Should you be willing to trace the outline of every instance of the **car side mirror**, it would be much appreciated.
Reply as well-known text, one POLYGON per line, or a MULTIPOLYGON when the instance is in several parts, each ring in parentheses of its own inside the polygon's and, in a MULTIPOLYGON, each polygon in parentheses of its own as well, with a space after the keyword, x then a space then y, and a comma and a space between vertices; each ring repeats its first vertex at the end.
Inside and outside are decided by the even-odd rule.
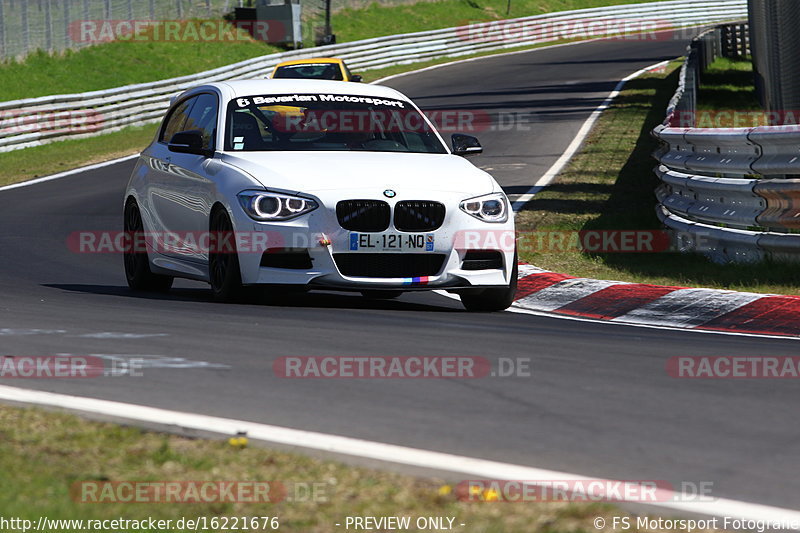
POLYGON ((361 75, 351 75, 350 77, 350 81, 353 82, 362 82, 363 78, 361 75))
POLYGON ((452 148, 452 154, 464 157, 470 157, 482 153, 483 149, 478 139, 472 136, 461 134, 452 134, 451 138, 452 148))
POLYGON ((168 145, 168 150, 172 152, 200 155, 207 157, 213 156, 213 151, 203 147, 203 133, 199 130, 189 130, 174 134, 168 145))

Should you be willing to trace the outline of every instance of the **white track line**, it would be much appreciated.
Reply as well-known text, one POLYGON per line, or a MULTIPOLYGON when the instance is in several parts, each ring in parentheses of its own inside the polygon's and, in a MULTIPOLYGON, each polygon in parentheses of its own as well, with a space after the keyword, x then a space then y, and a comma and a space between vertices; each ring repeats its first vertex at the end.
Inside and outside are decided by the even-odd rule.
MULTIPOLYGON (((714 330, 696 329, 684 326, 644 323, 631 321, 627 322, 619 321, 619 318, 610 320, 573 315, 554 313, 543 309, 525 308, 519 304, 525 300, 525 297, 513 303, 506 311, 511 313, 526 314, 546 318, 611 325, 626 327, 634 327, 667 331, 675 331, 708 335, 716 335, 757 338, 777 340, 800 341, 800 336, 787 336, 720 330, 714 330)), ((550 272, 531 265, 525 264, 519 266, 521 278, 537 274, 550 272)), ((453 300, 461 300, 458 295, 450 293, 445 290, 433 290, 437 294, 453 300)), ((629 284, 626 282, 608 282, 614 284, 629 284)), ((770 296, 765 294, 760 296, 770 296)))
MULTIPOLYGON (((140 154, 135 154, 91 165, 80 167, 59 173, 33 179, 0 187, 0 192, 13 189, 24 187, 54 180, 65 177, 127 161, 137 157, 140 154)), ((482 59, 488 59, 493 57, 523 53, 541 49, 572 45, 582 44, 586 42, 592 42, 601 39, 594 39, 586 41, 579 41, 531 49, 521 50, 453 61, 422 68, 389 76, 370 82, 370 84, 375 84, 395 78, 408 75, 443 67, 454 64, 482 59)))
POLYGON ((600 280, 585 278, 571 278, 559 282, 537 291, 514 302, 514 304, 524 308, 528 307, 544 311, 553 311, 572 303, 580 299, 612 286, 627 285, 623 282, 600 280))
POLYGON ((743 292, 740 293, 698 288, 689 288, 676 290, 613 319, 622 322, 635 322, 643 324, 668 325, 691 328, 701 326, 717 318, 753 302, 769 296, 769 295, 743 292))
POLYGON ((668 64, 667 60, 646 67, 620 80, 614 89, 606 98, 592 113, 584 123, 573 140, 567 148, 551 167, 538 179, 530 189, 519 197, 512 205, 513 212, 517 212, 541 190, 552 182, 564 168, 578 151, 598 119, 604 111, 608 109, 610 105, 622 90, 627 82, 638 77, 647 72, 668 64))
MULTIPOLYGON (((573 41, 562 43, 539 46, 528 47, 521 50, 514 50, 506 52, 490 53, 481 56, 458 59, 421 68, 390 75, 370 82, 370 84, 376 84, 401 77, 418 73, 437 69, 457 64, 483 60, 497 57, 514 55, 534 52, 540 50, 550 49, 598 42, 612 39, 608 37, 599 37, 590 39, 580 39, 573 41)), ((683 28, 684 30, 697 29, 706 27, 708 25, 700 25, 683 28)), ((672 30, 661 30, 654 33, 665 33, 672 30)), ((668 63, 668 60, 663 63, 668 63)))
MULTIPOLYGON (((547 318, 612 325, 627 327, 634 327, 667 331, 702 334, 707 335, 718 335, 767 339, 783 341, 800 341, 800 336, 788 336, 741 332, 721 330, 713 330, 699 329, 688 327, 671 326, 629 322, 622 322, 611 320, 597 319, 572 315, 561 314, 531 309, 516 307, 513 305, 505 311, 514 313, 525 314, 547 318)), ((458 299, 458 295, 452 295, 444 291, 434 291, 438 294, 442 294, 454 299, 458 299)))
MULTIPOLYGON (((533 186, 513 203, 512 210, 517 211, 545 186, 556 177, 577 151, 602 113, 620 93, 626 83, 647 72, 668 64, 668 60, 651 65, 632 74, 620 81, 609 95, 584 123, 576 137, 561 156, 533 186)), ((800 341, 800 337, 779 336, 728 331, 701 330, 675 326, 624 322, 617 322, 570 315, 562 315, 531 309, 525 309, 513 306, 507 311, 537 316, 582 322, 588 322, 673 331, 689 331, 700 334, 720 335, 800 341)), ((526 53, 557 47, 578 45, 603 39, 593 39, 589 41, 578 41, 548 46, 451 61, 389 76, 370 82, 374 84, 417 73, 428 71, 460 63, 489 59, 495 57, 526 53)), ((442 291, 434 291, 439 295, 458 300, 458 296, 442 291)), ((545 271, 527 264, 526 268, 536 269, 536 273, 545 271)))
MULTIPOLYGON (((212 433, 228 436, 246 431, 247 437, 259 441, 315 450, 464 475, 479 479, 522 480, 532 485, 553 480, 590 482, 598 479, 574 474, 486 460, 347 437, 224 418, 168 410, 131 404, 24 389, 0 385, 0 400, 60 408, 125 420, 212 433)), ((725 499, 716 499, 709 501, 681 501, 681 495, 671 491, 658 491, 658 502, 644 502, 648 506, 689 513, 754 520, 794 522, 793 529, 800 529, 800 511, 725 499)), ((600 480, 610 483, 614 480, 600 480)))
MULTIPOLYGON (((535 480, 560 480, 593 481, 598 479, 519 465, 497 462, 339 436, 223 418, 172 411, 144 406, 9 387, 0 385, 0 400, 61 408, 86 413, 99 414, 113 418, 196 430, 225 435, 235 435, 244 430, 253 440, 288 445, 346 455, 463 474, 489 479, 526 480, 535 484, 535 480)), ((792 510, 725 499, 717 499, 710 502, 653 502, 650 506, 721 517, 726 516, 744 519, 794 522, 792 529, 800 530, 800 512, 792 510)), ((587 120, 567 150, 534 186, 514 203, 516 210, 532 198, 536 191, 550 183, 576 152, 600 115, 619 93, 626 82, 669 61, 665 61, 643 69, 620 81, 615 89, 587 120)), ((136 154, 2 187, 0 192, 41 183, 127 161, 139 156, 136 154)), ((411 74, 443 67, 457 63, 523 53, 549 48, 582 44, 589 41, 576 42, 453 61, 386 77, 371 83, 376 83, 411 74)), ((508 311, 548 317, 589 322, 609 322, 512 308, 508 311)), ((776 337, 764 335, 696 330, 688 331, 768 338, 776 337)), ((677 328, 617 323, 623 325, 675 330, 677 328)))
POLYGON ((139 157, 139 153, 115 159, 74 169, 67 171, 22 182, 0 187, 0 192, 17 188, 33 185, 58 179, 69 176, 120 163, 139 157))
MULTIPOLYGON (((511 205, 514 212, 518 211, 544 187, 550 184, 577 152, 600 116, 610 105, 619 94, 627 82, 638 77, 647 72, 668 64, 671 61, 667 60, 646 67, 626 77, 618 82, 614 89, 586 120, 566 150, 552 166, 524 193, 511 205)), ((392 75, 370 82, 376 84, 400 77, 436 69, 456 64, 503 56, 513 55, 566 46, 571 46, 603 40, 604 39, 593 39, 585 41, 578 41, 536 48, 451 61, 415 70, 392 75)))
MULTIPOLYGON (((519 314, 526 314, 546 318, 626 327, 634 327, 667 331, 699 334, 757 338, 784 341, 800 341, 800 336, 787 336, 719 330, 709 330, 675 326, 660 325, 630 322, 624 322, 555 313, 542 310, 517 307, 516 301, 513 305, 504 311, 519 314)), ((460 300, 458 295, 449 293, 444 290, 434 290, 435 293, 453 300, 460 300)))
POLYGON ((514 55, 533 52, 540 50, 550 49, 568 46, 572 46, 600 41, 608 39, 603 37, 590 39, 573 41, 564 43, 535 47, 531 47, 520 50, 515 50, 506 52, 492 53, 475 57, 470 57, 437 64, 413 70, 390 75, 371 82, 369 84, 378 84, 393 79, 409 75, 441 68, 457 64, 465 63, 498 57, 514 55))
MULTIPOLYGON (((585 40, 514 51, 463 59, 435 65, 392 75, 370 82, 372 84, 377 84, 391 79, 449 66, 454 64, 494 58, 496 57, 520 54, 561 47, 578 45, 604 40, 601 38, 595 39, 585 40)), ((0 192, 17 188, 33 185, 108 166, 127 161, 132 159, 138 157, 138 153, 132 155, 123 157, 70 170, 59 173, 30 180, 0 187, 0 192)), ((666 61, 661 63, 647 68, 638 73, 631 76, 621 82, 624 86, 624 82, 650 69, 655 68, 659 65, 669 63, 666 61)), ((609 96, 608 101, 612 100, 617 95, 612 93, 613 96, 609 96)), ((594 121, 589 126, 589 130, 593 124, 598 119, 594 117, 594 121)), ((599 115, 599 109, 594 111, 599 115)), ((537 183, 543 181, 541 177, 537 183)), ((584 135, 584 137, 588 134, 588 130, 584 135)), ((579 148, 580 142, 575 149, 579 148)), ((519 200, 513 204, 515 205, 520 201, 519 200)), ((600 106, 607 105, 606 102, 600 106)), ((552 167, 548 172, 553 171, 552 167)))

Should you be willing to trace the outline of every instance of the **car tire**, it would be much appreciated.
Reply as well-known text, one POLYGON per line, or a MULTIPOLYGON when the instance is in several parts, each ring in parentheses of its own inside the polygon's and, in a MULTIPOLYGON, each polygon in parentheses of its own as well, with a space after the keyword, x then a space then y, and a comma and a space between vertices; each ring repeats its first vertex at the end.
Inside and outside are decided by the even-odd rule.
POLYGON ((514 262, 511 273, 511 278, 509 287, 471 290, 461 293, 460 298, 463 306, 470 312, 492 312, 506 310, 513 302, 517 291, 518 279, 518 271, 517 256, 515 252, 514 258, 514 262))
POLYGON ((374 299, 378 299, 385 300, 397 298, 399 296, 404 292, 400 291, 386 290, 372 289, 360 291, 362 295, 367 298, 374 299))
MULTIPOLYGON (((230 249, 231 240, 222 245, 217 239, 215 248, 209 251, 209 280, 214 298, 219 301, 231 302, 239 300, 243 295, 243 291, 239 261, 234 238, 232 242, 234 249, 230 249)), ((226 211, 218 207, 213 210, 210 219, 210 230, 213 235, 233 235, 233 225, 226 211)))
POLYGON ((169 276, 153 274, 150 269, 148 256, 146 251, 137 251, 135 246, 144 240, 134 236, 144 234, 142 217, 136 201, 131 198, 125 205, 123 226, 125 234, 131 236, 131 245, 125 249, 123 255, 126 278, 129 287, 136 291, 159 292, 167 292, 171 288, 174 278, 169 276))

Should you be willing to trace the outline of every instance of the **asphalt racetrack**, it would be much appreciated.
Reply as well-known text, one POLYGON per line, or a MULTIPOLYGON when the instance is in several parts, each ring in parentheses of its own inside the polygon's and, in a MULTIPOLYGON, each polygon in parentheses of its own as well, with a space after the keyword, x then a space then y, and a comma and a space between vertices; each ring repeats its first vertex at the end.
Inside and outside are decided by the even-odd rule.
MULTIPOLYGON (((126 288, 121 255, 72 253, 64 243, 72 231, 122 230, 123 190, 134 163, 129 161, 56 180, 0 192, 0 247, 3 259, 0 275, 2 353, 10 355, 99 355, 109 358, 144 358, 151 363, 142 376, 78 380, 4 380, 3 384, 280 425, 612 479, 650 479, 713 483, 715 496, 798 509, 800 482, 796 467, 800 444, 796 413, 800 392, 794 380, 681 380, 667 376, 665 362, 677 355, 797 355, 798 343, 790 340, 641 328, 508 313, 469 314, 455 301, 436 294, 406 294, 394 301, 374 301, 343 293, 301 293, 273 303, 215 304, 206 285, 180 280, 168 296, 137 295, 126 288), (468 379, 282 379, 273 374, 272 361, 286 355, 380 355, 429 356, 462 355, 531 359, 531 377, 468 379)), ((486 152, 473 162, 491 170, 511 195, 523 193, 561 155, 580 127, 621 78, 651 64, 683 54, 686 43, 678 40, 643 41, 612 40, 537 50, 467 62, 397 78, 387 82, 429 109, 473 109, 489 115, 515 113, 532 126, 526 131, 479 131, 486 152)))

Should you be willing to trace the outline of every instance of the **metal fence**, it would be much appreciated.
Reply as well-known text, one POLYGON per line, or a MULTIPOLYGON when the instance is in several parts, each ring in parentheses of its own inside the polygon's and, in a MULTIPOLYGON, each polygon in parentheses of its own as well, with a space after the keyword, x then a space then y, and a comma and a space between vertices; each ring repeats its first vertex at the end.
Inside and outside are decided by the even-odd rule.
MULTIPOLYGON (((232 12, 234 8, 249 5, 253 0, 0 0, 0 60, 20 59, 35 51, 57 52, 69 49, 77 49, 91 44, 80 38, 80 22, 85 21, 101 21, 138 20, 149 21, 217 18, 232 12)), ((305 14, 304 18, 312 34, 314 25, 319 25, 324 14, 326 0, 300 0, 305 14)), ((410 3, 418 0, 331 0, 332 10, 336 11, 346 8, 360 8, 372 3, 391 5, 410 3)))
POLYGON ((699 36, 692 46, 682 69, 678 91, 672 101, 665 122, 653 131, 663 146, 654 155, 659 162, 656 173, 661 183, 655 193, 659 201, 657 213, 661 221, 675 233, 677 247, 684 251, 702 253, 717 262, 751 262, 767 258, 800 261, 800 126, 764 126, 745 128, 709 128, 675 127, 676 115, 681 109, 692 110, 696 99, 696 83, 703 68, 726 50, 724 46, 717 46, 719 36, 739 32, 735 27, 713 29, 699 36))
MULTIPOLYGON (((485 51, 506 49, 573 38, 586 38, 587 21, 602 21, 610 27, 634 27, 638 21, 652 31, 690 27, 716 20, 740 19, 746 12, 745 0, 673 0, 665 2, 584 9, 460 27, 375 38, 366 40, 268 55, 189 76, 86 93, 48 96, 0 103, 0 153, 63 139, 91 136, 133 125, 139 125, 158 120, 169 105, 169 97, 189 87, 205 82, 266 77, 279 61, 325 55, 343 57, 353 69, 362 70, 412 63, 445 57, 456 57, 485 51)), ((631 37, 620 33, 616 36, 623 39, 631 37)))
POLYGON ((797 52, 800 47, 800 3, 796 0, 749 0, 750 23, 753 36, 753 55, 754 67, 757 77, 757 90, 763 106, 768 111, 800 110, 800 56, 797 52))
POLYGON ((242 0, 0 0, 0 59, 19 59, 37 50, 52 52, 80 48, 91 43, 80 40, 77 30, 81 21, 118 20, 163 20, 217 17, 221 16, 240 4, 242 0))

